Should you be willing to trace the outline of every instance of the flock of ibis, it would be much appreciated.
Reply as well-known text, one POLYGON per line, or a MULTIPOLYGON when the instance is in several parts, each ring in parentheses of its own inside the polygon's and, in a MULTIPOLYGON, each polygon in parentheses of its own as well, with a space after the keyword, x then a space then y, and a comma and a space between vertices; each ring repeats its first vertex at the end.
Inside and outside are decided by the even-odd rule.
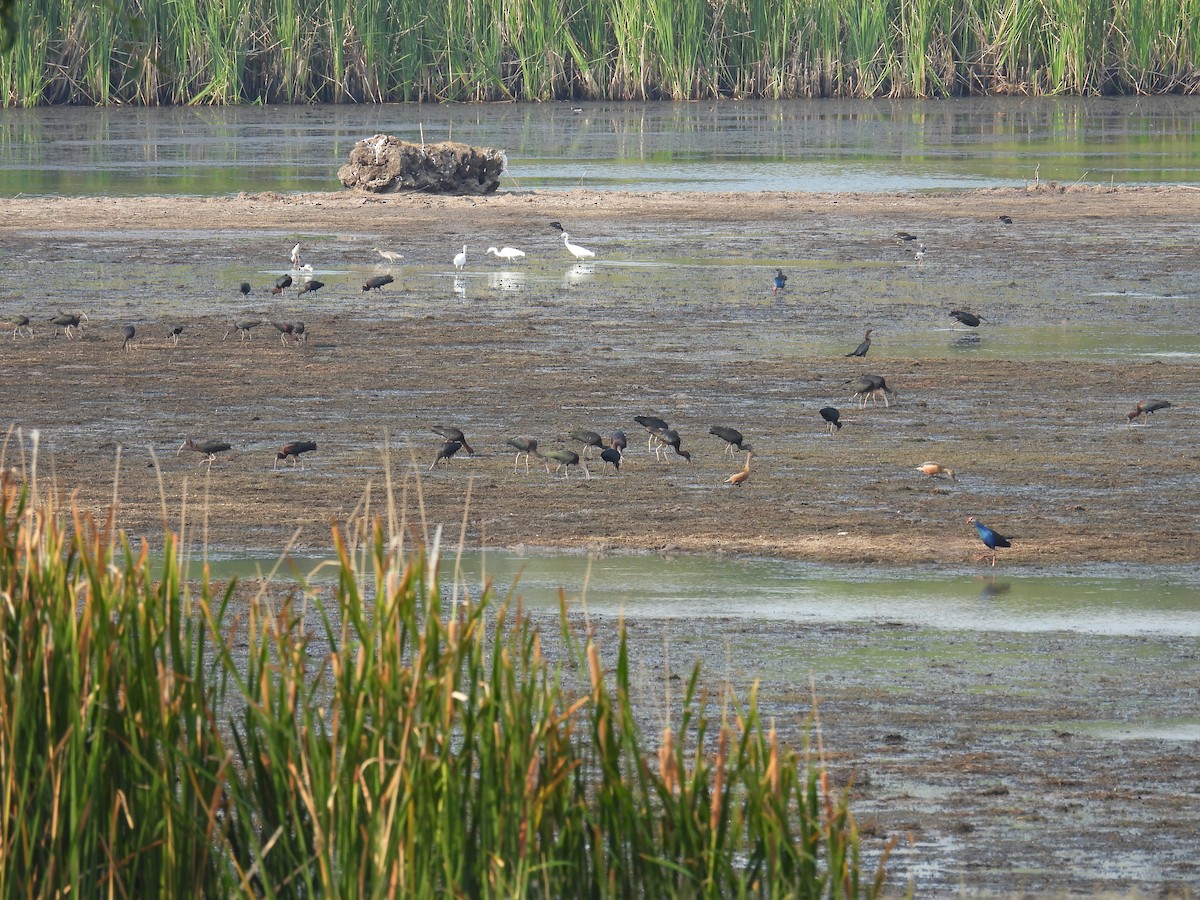
MULTIPOLYGON (((540 450, 538 438, 527 434, 507 438, 506 445, 515 451, 514 472, 524 457, 527 474, 532 456, 540 459, 549 475, 551 462, 566 479, 572 466, 580 467, 586 479, 592 478, 587 463, 593 451, 619 475, 627 447, 627 435, 619 429, 606 437, 591 430, 571 430, 569 440, 581 445, 582 454, 571 449, 540 450)), ((692 452, 684 448, 681 433, 662 417, 639 414, 632 419, 647 431, 647 450, 660 462, 669 463, 673 455, 691 462, 692 452)), ((722 441, 727 455, 745 454, 743 467, 724 480, 729 485, 744 485, 750 478, 754 448, 736 428, 713 424, 709 433, 722 441)), ((886 409, 897 395, 881 375, 865 374, 845 382, 851 402, 857 401, 861 409, 882 400, 886 409)), ((303 264, 300 243, 295 244, 289 258, 299 284, 291 273, 278 277, 268 291, 277 296, 295 284, 298 296, 320 290, 325 284, 312 278, 312 266, 303 264)), ((304 322, 280 322, 246 317, 233 322, 222 341, 236 331, 241 341, 253 339, 253 329, 270 321, 285 345, 309 339, 304 322)), ((444 439, 437 449, 429 471, 463 451, 472 456, 476 454, 463 431, 454 425, 436 424, 430 430, 444 439)), ((998 548, 1010 548, 1012 540, 971 515, 966 522, 974 527, 987 552, 975 560, 989 559, 995 567, 998 548)), ((231 450, 231 444, 217 440, 195 441, 189 437, 178 449, 177 456, 187 449, 201 454, 210 468, 219 453, 231 450)), ((317 451, 316 442, 297 439, 284 444, 276 453, 273 468, 290 459, 295 468, 303 454, 317 451)), ((1127 415, 1129 425, 1145 424, 1142 418, 1172 406, 1169 401, 1158 399, 1141 400, 1127 415)), ((60 313, 48 321, 71 338, 87 319, 86 314, 60 313)), ((560 232, 565 249, 577 260, 594 259, 595 252, 571 242, 569 234, 558 221, 548 224, 560 232)), ((929 460, 915 468, 926 477, 957 481, 955 470, 929 460)), ((832 405, 818 409, 830 437, 843 427, 840 411, 832 405)), ((526 253, 511 246, 489 247, 486 252, 508 263, 525 258, 526 253)), ((954 309, 948 315, 962 325, 978 329, 984 317, 968 310, 954 309)), ((14 338, 34 334, 32 321, 25 315, 10 318, 14 338)), ((379 291, 395 281, 390 272, 366 278, 362 291, 379 291)), ((874 328, 867 328, 860 344, 844 356, 865 359, 871 348, 874 328)), ((122 328, 122 350, 132 350, 137 330, 132 323, 122 328)), ((786 290, 788 275, 777 268, 771 284, 773 294, 786 290)), ((374 247, 374 251, 390 266, 403 260, 403 254, 374 247)), ((170 324, 166 340, 177 346, 184 329, 183 324, 170 324)), ((457 271, 466 266, 468 248, 465 244, 451 261, 457 271)), ((917 241, 909 232, 896 232, 897 241, 917 241)), ((915 259, 919 265, 926 255, 926 246, 920 243, 915 259)), ((240 285, 241 295, 248 296, 254 288, 246 281, 240 285)))

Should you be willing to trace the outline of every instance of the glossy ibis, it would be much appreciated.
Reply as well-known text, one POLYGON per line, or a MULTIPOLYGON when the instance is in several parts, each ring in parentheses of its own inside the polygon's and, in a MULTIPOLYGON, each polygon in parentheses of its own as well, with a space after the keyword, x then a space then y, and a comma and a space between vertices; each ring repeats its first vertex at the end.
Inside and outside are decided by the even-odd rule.
POLYGON ((235 322, 225 333, 222 339, 223 341, 236 330, 239 334, 241 342, 248 339, 252 340, 252 329, 262 324, 262 320, 256 319, 242 319, 235 322))
POLYGON ((750 476, 750 463, 751 459, 754 455, 753 451, 747 450, 745 462, 743 468, 739 471, 729 476, 724 483, 737 485, 746 482, 750 476))
POLYGON ((188 437, 177 451, 177 458, 184 449, 197 452, 205 455, 206 459, 201 461, 202 465, 206 460, 210 468, 216 458, 216 453, 228 451, 232 448, 229 443, 215 440, 207 440, 197 443, 188 437))
POLYGON ((566 249, 578 260, 591 259, 595 257, 595 253, 589 249, 576 244, 571 243, 569 239, 570 235, 564 231, 562 235, 566 249))
POLYGON ((638 415, 633 417, 634 421, 646 428, 650 432, 647 447, 649 453, 655 439, 654 429, 665 429, 669 428, 669 424, 664 420, 655 416, 638 415))
POLYGON ((462 430, 456 427, 438 423, 434 425, 431 429, 434 433, 441 435, 449 441, 459 442, 462 446, 470 455, 475 456, 474 451, 468 442, 462 430))
POLYGON ((655 446, 656 458, 669 463, 669 455, 665 452, 668 447, 673 449, 675 453, 691 462, 691 453, 681 448, 681 438, 678 432, 669 428, 662 429, 658 428, 651 432, 658 442, 655 446))
POLYGON ((837 408, 831 407, 824 407, 819 410, 819 414, 827 424, 828 433, 833 434, 836 428, 839 431, 843 424, 840 421, 840 412, 837 408))
POLYGON ((242 282, 240 285, 239 290, 243 297, 247 297, 252 291, 252 285, 248 282, 242 282))
POLYGON ((929 477, 946 476, 950 481, 955 481, 956 478, 954 470, 943 466, 935 462, 927 461, 917 467, 918 471, 929 477))
POLYGON ((530 455, 535 456, 542 460, 549 474, 549 465, 546 461, 544 456, 539 452, 537 439, 526 435, 522 435, 507 439, 506 443, 517 450, 514 459, 514 471, 516 471, 519 460, 523 454, 526 458, 526 469, 528 474, 530 468, 529 461, 530 455))
POLYGON ((296 338, 298 343, 302 339, 306 344, 309 336, 304 322, 295 322, 293 325, 293 334, 296 338))
POLYGON ((300 247, 302 246, 298 242, 292 249, 290 256, 290 260, 293 266, 297 268, 300 266, 301 262, 300 247))
POLYGON ((732 456, 737 451, 751 450, 750 444, 744 444, 744 437, 740 431, 727 427, 714 425, 710 427, 710 434, 716 436, 726 443, 725 452, 732 456))
POLYGON ((448 461, 452 457, 463 447, 462 442, 455 440, 447 440, 440 447, 435 458, 428 471, 432 471, 438 462, 444 459, 448 461))
POLYGON ((547 224, 551 227, 563 233, 564 229, 559 221, 553 221, 547 224))
POLYGON ((28 316, 18 315, 8 319, 8 324, 13 327, 13 340, 27 330, 30 336, 34 335, 33 327, 28 316))
POLYGON ((373 290, 380 290, 385 286, 394 282, 394 278, 390 275, 383 275, 379 276, 374 276, 366 279, 363 285, 362 290, 366 292, 373 290))
POLYGON ((909 232, 901 230, 894 233, 895 238, 902 243, 916 241, 917 237, 909 232))
POLYGON ((303 282, 299 287, 297 296, 316 291, 325 286, 325 283, 318 280, 308 279, 303 282))
POLYGON ((569 467, 573 465, 581 465, 586 478, 590 480, 590 473, 586 465, 586 462, 582 462, 580 456, 572 450, 554 450, 546 453, 545 458, 556 463, 555 473, 562 468, 564 475, 564 480, 568 478, 569 472, 569 467))
POLYGON ((303 453, 315 451, 318 448, 316 442, 310 441, 292 441, 284 444, 277 452, 273 469, 276 468, 279 461, 285 460, 290 457, 294 468, 296 467, 300 457, 303 453))
POLYGON ((609 438, 609 447, 616 450, 623 455, 627 445, 627 436, 625 432, 621 430, 617 430, 612 433, 609 438))
POLYGON ((75 314, 61 313, 49 321, 56 326, 54 336, 58 335, 60 327, 64 328, 68 339, 73 339, 72 330, 81 327, 80 323, 81 319, 87 319, 86 314, 75 314))
POLYGON ((465 267, 467 260, 467 245, 463 245, 462 251, 454 256, 453 263, 455 269, 460 271, 465 267))
POLYGON ((584 452, 585 458, 590 456, 590 447, 603 448, 604 444, 601 435, 593 431, 585 430, 574 430, 569 433, 571 439, 584 445, 584 452))
POLYGON ((303 323, 278 322, 272 321, 271 324, 279 331, 281 342, 286 345, 289 337, 291 337, 298 341, 303 337, 303 323))
POLYGON ((847 357, 865 357, 870 349, 871 343, 871 335, 875 329, 866 329, 864 336, 864 340, 851 352, 846 354, 847 357))
POLYGON ((375 252, 390 264, 393 264, 403 259, 403 255, 397 252, 389 250, 383 250, 377 247, 373 247, 375 252))
POLYGON ((616 471, 619 473, 622 456, 620 451, 612 447, 608 447, 601 450, 600 456, 601 460, 611 463, 616 471))
MULTIPOLYGON (((997 548, 1011 548, 1011 538, 1002 535, 985 525, 974 516, 969 516, 967 522, 974 525, 979 535, 980 539, 991 552, 991 565, 995 566, 997 548)), ((975 558, 977 562, 988 557, 986 553, 975 558)))
POLYGON ((788 276, 783 273, 781 269, 777 269, 773 281, 773 287, 772 292, 776 293, 785 289, 788 276))
POLYGON ((122 346, 122 350, 126 350, 130 349, 133 340, 136 332, 135 326, 131 324, 127 324, 122 330, 123 341, 122 346))
POLYGON ((965 310, 955 309, 948 314, 960 323, 969 327, 974 328, 979 327, 982 317, 965 310))
POLYGON ((997 221, 1002 224, 1009 225, 1013 224, 1013 219, 1009 215, 1002 214, 997 217, 997 221))
POLYGON ((292 285, 293 280, 290 274, 285 274, 276 279, 274 286, 270 290, 270 294, 277 295, 282 294, 284 290, 292 285))
POLYGON ((510 262, 522 258, 526 256, 525 252, 509 246, 506 246, 499 249, 490 246, 486 252, 490 253, 496 257, 510 262))
POLYGON ((175 323, 169 326, 169 332, 167 336, 168 341, 172 342, 173 346, 177 346, 179 341, 179 337, 184 327, 182 324, 175 323))
POLYGON ((1157 399, 1150 399, 1148 400, 1142 400, 1137 402, 1134 409, 1127 414, 1130 427, 1134 425, 1135 421, 1145 414, 1152 414, 1160 409, 1170 408, 1172 404, 1168 401, 1157 399))
POLYGON ((867 400, 871 399, 873 406, 881 396, 885 403, 885 407, 889 407, 888 396, 896 397, 895 392, 887 386, 885 379, 881 376, 875 375, 865 375, 851 381, 844 382, 852 387, 852 393, 850 400, 860 400, 860 408, 865 408, 867 400))

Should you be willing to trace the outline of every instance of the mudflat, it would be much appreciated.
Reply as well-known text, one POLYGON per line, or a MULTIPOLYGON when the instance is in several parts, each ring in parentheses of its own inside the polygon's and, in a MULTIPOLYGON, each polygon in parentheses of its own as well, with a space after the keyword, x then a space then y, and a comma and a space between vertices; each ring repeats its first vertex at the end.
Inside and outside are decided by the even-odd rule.
MULTIPOLYGON (((181 517, 217 551, 327 548, 330 524, 385 508, 388 489, 407 520, 441 524, 473 546, 761 555, 840 563, 987 568, 970 514, 1014 539, 996 569, 1103 563, 1174 564, 1196 562, 1200 463, 1195 395, 1200 348, 1193 317, 1200 192, 1186 188, 1110 189, 1040 185, 1028 189, 925 195, 506 193, 483 198, 246 195, 230 198, 22 198, 0 201, 0 318, 28 315, 36 333, 2 339, 0 374, 9 467, 29 460, 29 430, 39 430, 39 471, 98 514, 118 495, 118 526, 149 538, 181 517), (619 472, 597 458, 558 474, 515 460, 509 437, 534 435, 542 450, 583 448, 569 433, 626 431, 630 445, 619 472), (322 290, 268 294, 297 241, 322 290), (658 415, 677 429, 691 461, 669 450, 656 460, 634 415, 658 415), (724 483, 746 460, 708 431, 715 424, 739 429, 755 450, 746 482, 724 483), (896 394, 859 408, 851 382, 865 374, 882 375, 896 394), (461 428, 473 449, 433 466, 443 424, 461 428), (278 447, 298 438, 318 442, 301 466, 272 468, 278 447), (180 444, 187 438, 229 442, 210 469, 180 444), (581 268, 565 250, 555 220, 598 257, 581 268), (89 315, 72 340, 48 323, 61 310, 89 315), (1126 413, 1149 397, 1173 404, 1129 427, 1126 413), (308 341, 283 340, 271 323, 304 321, 308 341), (509 244, 529 254, 506 264, 482 251, 509 244), (817 410, 837 406, 844 426, 831 435, 817 410), (956 471, 954 481, 917 472, 929 460, 956 471), (237 319, 263 319, 244 342, 230 326, 237 319), (380 291, 362 291, 365 279, 389 272, 395 280, 380 291), (953 308, 983 316, 977 329, 955 324, 953 308), (874 328, 866 357, 845 356, 874 328), (136 326, 133 350, 121 350, 124 325, 136 326), (469 262, 457 273, 450 260, 466 243, 469 262), (777 267, 790 276, 783 292, 771 290, 777 267), (374 247, 405 255, 389 267, 374 247)), ((720 672, 734 647, 742 683, 763 676, 770 709, 799 726, 808 701, 805 654, 907 654, 899 683, 860 674, 820 679, 825 742, 871 804, 870 840, 910 831, 940 865, 914 869, 929 887, 999 893, 1142 888, 1171 891, 1198 877, 1178 824, 1196 816, 1194 744, 1106 740, 1068 723, 1150 716, 1138 676, 1154 687, 1153 711, 1195 710, 1195 642, 1080 637, 942 635, 869 625, 804 631, 742 621, 696 634, 691 622, 645 623, 647 660, 663 634, 720 672), (923 645, 979 641, 994 649, 994 664, 930 666, 923 645), (1123 853, 1145 865, 1103 866, 1123 853), (1020 845, 1020 871, 1002 861, 1020 845)))

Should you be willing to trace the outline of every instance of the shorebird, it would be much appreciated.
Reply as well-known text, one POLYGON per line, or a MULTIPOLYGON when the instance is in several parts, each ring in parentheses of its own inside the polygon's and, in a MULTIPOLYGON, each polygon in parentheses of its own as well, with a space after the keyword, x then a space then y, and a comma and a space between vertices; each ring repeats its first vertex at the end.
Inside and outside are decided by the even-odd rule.
POLYGON ((577 259, 582 260, 595 258, 595 253, 589 249, 570 242, 570 234, 564 231, 562 235, 566 249, 577 259))

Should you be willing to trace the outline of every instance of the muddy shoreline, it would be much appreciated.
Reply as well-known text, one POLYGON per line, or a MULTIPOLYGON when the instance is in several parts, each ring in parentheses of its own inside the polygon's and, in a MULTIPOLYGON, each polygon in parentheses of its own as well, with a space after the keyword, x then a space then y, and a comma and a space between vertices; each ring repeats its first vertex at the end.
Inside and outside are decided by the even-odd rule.
MULTIPOLYGON (((111 501, 119 449, 118 525, 148 539, 185 519, 191 539, 230 553, 328 548, 330 525, 360 513, 386 513, 389 482, 397 514, 478 546, 771 556, 856 565, 983 568, 969 514, 1015 536, 997 571, 1110 564, 1188 564, 1196 561, 1200 468, 1194 401, 1200 346, 1186 343, 1195 288, 1200 192, 1188 189, 1074 189, 927 195, 744 195, 521 193, 475 198, 250 195, 224 199, 20 199, 0 201, 0 318, 28 314, 37 334, 0 340, 8 466, 22 465, 15 429, 40 432, 40 473, 99 515, 111 501), (508 437, 533 433, 545 447, 571 447, 570 430, 628 431, 631 450, 619 473, 594 460, 590 480, 515 467, 508 437), (1130 357, 1076 352, 1069 336, 1115 323, 1145 339, 1146 352, 1130 357), (299 241, 328 286, 311 295, 265 293, 299 241), (633 415, 667 417, 694 458, 656 462, 633 415), (746 485, 723 483, 740 465, 707 430, 712 423, 739 427, 758 450, 746 485), (1020 328, 1061 332, 1062 355, 1007 357, 1003 337, 1020 328), (305 322, 311 339, 286 346, 268 323, 248 342, 224 334, 240 316, 305 322), (845 384, 866 371, 885 375, 900 397, 891 407, 850 404, 845 384), (462 427, 476 451, 427 471, 437 449, 436 423, 462 427), (594 271, 573 275, 552 220, 599 253, 594 271), (360 290, 363 279, 380 271, 375 245, 406 254, 384 296, 360 290), (207 470, 176 450, 185 438, 226 440, 234 446, 207 470), (298 437, 319 442, 303 468, 272 470, 275 449, 298 437), (530 253, 516 275, 480 258, 484 246, 510 243, 530 253), (79 339, 55 338, 47 321, 60 310, 89 313, 79 339), (1146 396, 1173 401, 1145 427, 1127 428, 1125 412, 1146 396), (949 309, 970 308, 986 317, 979 330, 952 332, 949 309), (842 410, 846 427, 830 438, 816 410, 831 403, 842 410), (956 469, 957 481, 925 478, 915 468, 928 459, 956 469), (919 267, 896 230, 916 233, 931 251, 919 267), (466 242, 474 249, 459 291, 450 257, 466 242), (878 329, 866 359, 846 358, 867 327, 878 329), (121 327, 137 324, 137 349, 121 352, 121 327), (770 292, 775 266, 791 275, 784 294, 770 292), (1156 355, 1160 337, 1191 352, 1156 355), (174 323, 183 324, 178 347, 164 339, 174 323)), ((855 782, 869 842, 912 833, 918 893, 1023 894, 1141 890, 1177 896, 1198 878, 1189 843, 1199 809, 1193 741, 1112 738, 1100 724, 1173 719, 1195 713, 1195 641, 1074 635, 981 635, 894 627, 885 622, 817 628, 729 619, 727 623, 633 622, 650 715, 665 672, 664 634, 677 670, 700 658, 711 678, 743 687, 760 677, 765 709, 799 734, 814 674, 826 747, 838 778, 855 782)))

